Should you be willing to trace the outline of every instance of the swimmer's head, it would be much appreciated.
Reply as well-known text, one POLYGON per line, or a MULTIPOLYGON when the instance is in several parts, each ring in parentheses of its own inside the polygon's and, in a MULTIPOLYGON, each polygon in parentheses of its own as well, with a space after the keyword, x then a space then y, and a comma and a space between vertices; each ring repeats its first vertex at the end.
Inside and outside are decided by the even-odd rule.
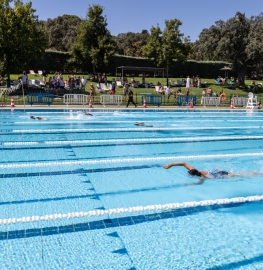
POLYGON ((199 172, 199 171, 195 169, 192 169, 187 172, 192 176, 199 176, 199 177, 203 175, 199 172))

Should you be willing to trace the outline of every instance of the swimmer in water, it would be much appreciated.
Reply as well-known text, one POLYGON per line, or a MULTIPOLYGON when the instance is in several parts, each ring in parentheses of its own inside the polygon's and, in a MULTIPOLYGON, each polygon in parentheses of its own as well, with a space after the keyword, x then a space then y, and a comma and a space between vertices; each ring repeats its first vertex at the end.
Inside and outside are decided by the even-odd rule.
POLYGON ((145 125, 144 122, 135 122, 134 125, 139 126, 144 126, 145 125))
POLYGON ((188 174, 192 176, 196 176, 200 177, 199 181, 191 185, 198 185, 203 184, 204 180, 207 179, 218 179, 234 177, 239 176, 243 176, 256 175, 261 173, 255 172, 249 172, 246 174, 236 174, 232 173, 222 170, 216 170, 218 169, 209 172, 201 170, 198 170, 192 166, 184 162, 176 162, 174 163, 167 164, 163 166, 164 169, 168 169, 174 166, 183 166, 188 170, 188 174))
POLYGON ((40 117, 30 116, 31 119, 40 120, 48 120, 48 118, 42 117, 40 117))
POLYGON ((93 114, 86 112, 85 111, 85 115, 92 116, 93 116, 93 114))
POLYGON ((139 126, 152 127, 154 127, 152 125, 148 125, 143 122, 135 122, 134 125, 139 126))

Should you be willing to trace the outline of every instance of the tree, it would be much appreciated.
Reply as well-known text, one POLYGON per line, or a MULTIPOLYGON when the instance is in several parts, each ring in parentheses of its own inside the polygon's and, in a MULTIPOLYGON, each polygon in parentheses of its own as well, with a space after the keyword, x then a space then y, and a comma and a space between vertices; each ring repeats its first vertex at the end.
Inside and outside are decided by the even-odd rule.
POLYGON ((244 14, 237 12, 235 17, 231 18, 225 22, 221 21, 216 22, 214 25, 207 29, 203 29, 199 36, 199 39, 195 47, 196 54, 201 58, 197 60, 220 60, 230 62, 232 63, 232 69, 237 72, 239 83, 244 84, 245 75, 248 67, 252 67, 263 62, 263 51, 262 49, 263 41, 262 37, 263 31, 262 15, 257 17, 253 17, 250 19, 246 18, 244 14))
POLYGON ((36 60, 40 58, 44 55, 46 44, 46 40, 43 32, 39 26, 38 17, 34 14, 35 10, 32 8, 32 4, 31 2, 24 4, 19 0, 14 1, 14 8, 10 7, 9 2, 13 1, 1 1, 0 3, 0 43, 0 61, 3 74, 7 74, 8 78, 8 87, 10 84, 10 75, 11 71, 19 69, 21 70, 25 68, 27 63, 31 60, 36 60))
POLYGON ((53 19, 48 19, 45 23, 45 33, 48 39, 48 46, 49 48, 53 48, 59 51, 69 51, 72 43, 76 40, 77 34, 77 30, 80 24, 81 20, 78 16, 70 15, 66 15, 64 14, 63 16, 59 16, 56 18, 52 20, 53 19))
POLYGON ((168 84, 168 71, 174 64, 174 60, 181 62, 185 61, 191 49, 188 38, 184 40, 183 36, 185 35, 180 32, 179 27, 183 24, 179 20, 175 19, 171 20, 165 20, 165 28, 162 32, 159 26, 151 28, 151 32, 149 37, 147 40, 147 44, 142 48, 144 56, 155 59, 154 60, 158 67, 159 66, 165 67, 167 72, 167 86, 168 84))
POLYGON ((93 72, 95 75, 95 69, 103 65, 108 65, 110 61, 112 56, 116 50, 116 44, 107 27, 107 22, 106 17, 102 16, 103 11, 103 7, 99 5, 92 5, 94 6, 89 6, 87 14, 86 19, 82 21, 78 30, 78 34, 76 40, 72 45, 70 53, 71 57, 71 61, 75 61, 75 62, 84 66, 87 62, 91 62, 93 66, 93 72))
POLYGON ((115 39, 116 40, 117 48, 117 54, 129 56, 138 57, 142 57, 142 48, 145 44, 146 46, 146 41, 149 36, 149 34, 147 30, 142 30, 142 32, 140 33, 136 33, 130 32, 118 34, 115 39))
POLYGON ((248 37, 249 42, 245 50, 247 56, 250 61, 250 63, 253 63, 252 70, 256 72, 257 76, 258 74, 262 75, 263 63, 263 14, 262 12, 259 16, 253 17, 251 19, 251 29, 249 34, 248 37))

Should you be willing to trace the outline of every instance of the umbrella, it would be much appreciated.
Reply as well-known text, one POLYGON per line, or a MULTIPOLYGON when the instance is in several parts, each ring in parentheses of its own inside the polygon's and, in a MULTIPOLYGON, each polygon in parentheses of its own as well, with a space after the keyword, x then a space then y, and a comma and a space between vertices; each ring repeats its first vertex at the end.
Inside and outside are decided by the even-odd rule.
POLYGON ((228 77, 228 71, 232 69, 231 68, 227 66, 225 66, 219 70, 224 70, 225 72, 225 77, 228 77))

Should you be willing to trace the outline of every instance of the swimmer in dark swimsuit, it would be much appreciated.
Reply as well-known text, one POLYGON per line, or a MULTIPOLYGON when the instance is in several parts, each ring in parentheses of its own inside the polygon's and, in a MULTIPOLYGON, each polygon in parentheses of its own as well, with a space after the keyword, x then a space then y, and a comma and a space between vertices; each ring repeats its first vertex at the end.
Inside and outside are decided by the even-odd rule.
POLYGON ((143 122, 135 122, 134 125, 139 126, 152 127, 154 127, 152 125, 148 125, 143 122))
POLYGON ((198 185, 203 184, 203 183, 205 179, 226 178, 238 176, 244 176, 260 174, 261 173, 255 172, 250 172, 245 175, 246 174, 236 174, 230 173, 226 171, 220 170, 214 170, 210 172, 195 169, 194 167, 184 162, 177 162, 175 163, 167 164, 163 166, 164 169, 168 169, 174 166, 183 166, 188 170, 188 174, 192 176, 196 176, 200 177, 199 181, 191 185, 198 185))
POLYGON ((144 122, 135 122, 134 125, 139 126, 144 126, 145 125, 144 122))
POLYGON ((40 117, 30 116, 31 119, 40 120, 48 120, 48 118, 42 117, 40 117))
POLYGON ((94 116, 90 113, 86 112, 85 115, 94 116))

